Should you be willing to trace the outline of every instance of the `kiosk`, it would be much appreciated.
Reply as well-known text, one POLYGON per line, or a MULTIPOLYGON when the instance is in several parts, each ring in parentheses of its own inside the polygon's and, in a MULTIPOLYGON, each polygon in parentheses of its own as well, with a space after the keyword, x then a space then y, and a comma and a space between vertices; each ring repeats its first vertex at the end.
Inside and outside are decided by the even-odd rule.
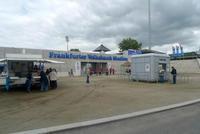
POLYGON ((134 80, 139 81, 156 82, 160 81, 161 82, 168 81, 170 76, 170 56, 169 56, 166 54, 158 54, 150 53, 152 54, 135 55, 131 57, 131 78, 134 80))
POLYGON ((32 76, 34 80, 34 84, 40 83, 39 81, 40 79, 39 72, 36 72, 43 67, 45 63, 52 63, 54 64, 59 63, 63 63, 65 62, 51 60, 42 58, 42 55, 38 55, 22 54, 6 54, 5 58, 1 59, 0 58, 0 63, 4 65, 7 68, 1 71, 4 72, 4 75, 0 75, 0 86, 5 86, 6 84, 7 78, 9 78, 9 85, 15 86, 24 85, 26 81, 26 78, 28 71, 31 71, 33 76, 32 76))

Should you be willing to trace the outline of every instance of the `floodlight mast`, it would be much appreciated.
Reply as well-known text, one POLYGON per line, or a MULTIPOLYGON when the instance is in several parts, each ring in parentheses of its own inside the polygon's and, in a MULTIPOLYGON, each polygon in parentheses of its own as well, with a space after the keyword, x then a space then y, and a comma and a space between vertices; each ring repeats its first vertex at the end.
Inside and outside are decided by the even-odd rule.
POLYGON ((68 46, 69 38, 70 37, 66 36, 65 37, 67 44, 67 51, 69 51, 68 46))
POLYGON ((152 1, 148 0, 148 23, 149 27, 148 25, 149 39, 149 50, 151 50, 152 43, 151 42, 151 7, 150 2, 152 1))

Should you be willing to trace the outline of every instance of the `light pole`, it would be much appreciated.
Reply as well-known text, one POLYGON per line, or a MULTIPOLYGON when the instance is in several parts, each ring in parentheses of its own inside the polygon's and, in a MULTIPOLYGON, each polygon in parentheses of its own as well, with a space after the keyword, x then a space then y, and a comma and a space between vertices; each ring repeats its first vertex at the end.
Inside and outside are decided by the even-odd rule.
POLYGON ((151 45, 152 47, 151 40, 151 9, 150 0, 148 0, 148 22, 149 26, 148 30, 149 34, 149 50, 151 50, 151 45))
POLYGON ((65 37, 67 44, 67 51, 69 51, 68 46, 69 38, 70 37, 66 36, 65 37))

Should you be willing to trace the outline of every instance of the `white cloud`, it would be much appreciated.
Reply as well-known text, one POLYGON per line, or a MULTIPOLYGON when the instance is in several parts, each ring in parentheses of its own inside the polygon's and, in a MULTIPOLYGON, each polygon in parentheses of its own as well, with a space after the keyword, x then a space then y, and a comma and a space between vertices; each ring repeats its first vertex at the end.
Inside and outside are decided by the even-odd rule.
MULTIPOLYGON (((147 10, 147 0, 136 1, 138 0, 94 0, 47 0, 7 0, 5 1, 0 1, 0 46, 20 47, 33 48, 53 49, 66 50, 66 45, 65 36, 68 35, 70 40, 69 44, 70 48, 78 48, 83 51, 90 51, 94 49, 102 43, 115 52, 119 50, 117 45, 123 38, 132 37, 143 43, 145 49, 148 43, 147 10)), ((178 42, 184 46, 185 50, 189 51, 193 51, 200 47, 199 31, 200 31, 199 17, 200 13, 200 2, 196 0, 189 1, 179 0, 163 2, 165 1, 154 0, 152 3, 152 42, 156 45, 151 48, 165 52, 170 52, 171 50, 170 45, 165 45, 174 42, 178 42), (184 9, 191 9, 189 11, 184 9)))

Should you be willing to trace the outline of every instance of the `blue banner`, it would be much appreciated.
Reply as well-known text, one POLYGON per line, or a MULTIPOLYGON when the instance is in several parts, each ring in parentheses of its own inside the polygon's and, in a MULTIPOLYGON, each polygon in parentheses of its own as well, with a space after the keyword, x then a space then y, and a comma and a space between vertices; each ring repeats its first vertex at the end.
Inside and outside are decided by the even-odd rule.
POLYGON ((183 48, 184 47, 180 46, 181 52, 181 53, 182 58, 184 55, 183 48))
POLYGON ((128 50, 128 55, 137 55, 142 54, 141 50, 128 50))
POLYGON ((172 47, 172 56, 175 57, 176 56, 175 51, 175 47, 172 47))
POLYGON ((176 46, 176 50, 177 52, 176 53, 178 58, 179 54, 179 46, 176 46))
POLYGON ((7 72, 7 66, 8 65, 4 64, 4 72, 7 72))

